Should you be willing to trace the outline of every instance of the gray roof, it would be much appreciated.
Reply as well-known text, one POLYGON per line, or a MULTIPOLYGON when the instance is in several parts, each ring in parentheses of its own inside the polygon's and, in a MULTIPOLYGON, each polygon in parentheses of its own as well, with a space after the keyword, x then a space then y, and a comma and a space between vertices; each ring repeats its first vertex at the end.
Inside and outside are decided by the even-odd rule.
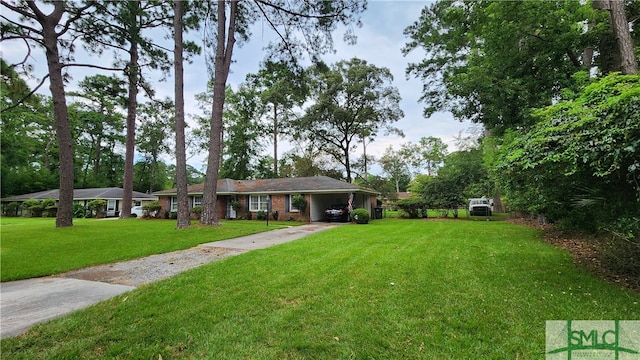
MULTIPOLYGON (((217 185, 217 194, 223 195, 246 194, 266 194, 289 193, 334 193, 339 192, 344 193, 351 192, 358 193, 379 194, 379 192, 325 176, 315 176, 313 177, 287 178, 271 179, 243 180, 219 179, 217 185)), ((190 185, 187 192, 190 194, 202 194, 204 189, 204 184, 190 185)), ((167 195, 176 195, 176 189, 155 192, 154 195, 160 196, 167 195)))
MULTIPOLYGON (((106 200, 113 199, 122 199, 123 195, 123 189, 119 188, 115 188, 74 189, 74 200, 85 200, 102 199, 106 200)), ((59 192, 58 188, 53 190, 50 190, 27 194, 8 197, 2 199, 3 202, 16 201, 23 201, 31 199, 39 200, 50 199, 59 200, 59 192)), ((158 198, 154 195, 133 191, 132 196, 133 200, 154 200, 158 198)))

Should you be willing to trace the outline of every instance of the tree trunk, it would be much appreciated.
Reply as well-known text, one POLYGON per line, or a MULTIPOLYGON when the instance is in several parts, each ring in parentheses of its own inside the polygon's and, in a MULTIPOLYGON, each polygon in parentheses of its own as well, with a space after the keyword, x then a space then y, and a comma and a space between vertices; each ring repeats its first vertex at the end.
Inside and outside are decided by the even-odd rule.
POLYGON ((156 174, 157 165, 158 159, 158 155, 156 152, 152 153, 152 157, 150 173, 149 192, 150 194, 154 192, 154 185, 156 174))
MULTIPOLYGON (((593 61, 594 53, 595 49, 593 45, 589 45, 583 50, 582 57, 582 63, 583 69, 584 69, 589 72, 590 72, 593 65, 593 61)), ((590 30, 595 28, 595 23, 591 20, 587 25, 587 31, 591 31, 590 30)))
POLYGON ((637 64, 626 17, 623 0, 592 0, 592 8, 596 9, 609 11, 612 33, 605 33, 600 40, 600 66, 602 73, 607 73, 615 71, 620 71, 626 74, 630 74, 637 73, 637 64))
POLYGON ((496 187, 496 191, 495 191, 493 199, 494 201, 494 209, 493 211, 497 213, 502 213, 506 212, 502 203, 501 199, 501 195, 500 191, 498 187, 496 187))
POLYGON ((59 150, 59 194, 56 227, 65 227, 73 225, 73 201, 74 177, 73 139, 72 138, 62 72, 62 65, 59 60, 57 26, 64 12, 64 4, 60 2, 54 2, 54 10, 50 15, 46 16, 40 11, 34 3, 28 3, 29 7, 34 11, 43 30, 43 39, 45 48, 50 86, 52 97, 54 114, 56 125, 56 134, 59 150))
POLYGON ((203 193, 201 220, 201 224, 219 226, 218 215, 216 211, 218 173, 220 165, 220 157, 222 150, 222 122, 225 97, 225 87, 229 71, 233 49, 235 42, 235 34, 237 6, 237 1, 230 1, 229 5, 230 9, 228 32, 226 28, 225 0, 218 0, 217 5, 218 35, 215 58, 214 83, 208 162, 203 193))
POLYGON ((629 29, 629 25, 626 17, 624 1, 622 0, 610 0, 610 10, 612 27, 617 40, 621 63, 621 70, 623 74, 634 74, 638 72, 638 68, 633 45, 629 29))
POLYGON ((274 106, 274 126, 273 130, 274 152, 274 177, 278 179, 278 155, 277 151, 278 145, 278 128, 277 109, 277 105, 274 101, 273 108, 274 106))
POLYGON ((363 138, 363 156, 364 174, 364 178, 366 184, 369 180, 368 177, 368 173, 366 145, 366 138, 363 138))
POLYGON ((189 227, 190 223, 189 205, 187 180, 186 157, 185 122, 184 105, 184 80, 183 57, 183 10, 184 4, 182 0, 174 0, 174 29, 175 37, 174 42, 175 96, 175 114, 176 148, 175 152, 176 160, 176 172, 177 194, 178 207, 176 228, 181 229, 189 227))
POLYGON ((133 183, 134 160, 135 146, 135 134, 139 69, 138 65, 139 55, 137 36, 139 32, 137 22, 140 4, 136 1, 129 1, 129 6, 135 7, 131 13, 133 17, 131 30, 132 34, 129 52, 128 77, 129 86, 128 91, 127 109, 126 132, 125 157, 123 187, 123 199, 122 210, 120 213, 120 218, 129 218, 131 214, 133 183))
POLYGON ((349 147, 348 145, 344 150, 345 158, 346 178, 346 179, 348 183, 352 183, 351 173, 350 162, 349 149, 348 151, 349 147))
POLYGON ((122 210, 120 213, 120 218, 129 218, 131 215, 131 211, 133 184, 133 173, 135 145, 135 135, 136 119, 138 84, 138 52, 137 43, 132 42, 129 52, 130 58, 128 69, 129 92, 127 104, 126 137, 123 188, 123 199, 122 210))
POLYGON ((100 173, 100 168, 101 148, 101 144, 102 138, 100 135, 96 141, 96 144, 94 164, 94 177, 97 179, 100 173))

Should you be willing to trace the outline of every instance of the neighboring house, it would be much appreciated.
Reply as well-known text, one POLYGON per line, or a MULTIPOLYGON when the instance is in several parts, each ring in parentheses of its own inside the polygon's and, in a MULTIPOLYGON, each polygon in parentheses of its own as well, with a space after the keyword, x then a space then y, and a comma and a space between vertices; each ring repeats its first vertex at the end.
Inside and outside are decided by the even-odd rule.
MULTIPOLYGON (((106 216, 111 217, 118 216, 123 207, 123 190, 120 188, 93 188, 91 189, 74 189, 74 194, 73 198, 74 204, 81 204, 86 208, 88 203, 93 200, 99 199, 107 201, 106 216)), ((3 206, 8 203, 15 202, 21 203, 29 199, 38 200, 53 199, 59 201, 59 189, 51 190, 28 194, 13 196, 1 199, 3 206)), ((156 196, 140 192, 133 191, 132 198, 132 206, 141 205, 157 200, 156 196)))
POLYGON ((398 192, 397 195, 397 200, 400 200, 405 199, 411 196, 411 193, 409 192, 398 192))
MULTIPOLYGON (((271 212, 278 211, 279 220, 285 220, 291 218, 298 220, 320 221, 324 220, 324 210, 334 204, 347 204, 351 198, 353 208, 366 208, 371 214, 376 204, 378 192, 324 176, 315 177, 245 180, 220 179, 217 183, 217 199, 216 210, 219 218, 231 218, 246 217, 249 211, 254 219, 258 211, 271 212), (304 214, 294 207, 291 202, 292 197, 299 194, 303 195, 307 201, 307 208, 304 214), (241 205, 241 209, 236 212, 231 207, 232 201, 238 201, 241 205)), ((163 210, 177 212, 176 189, 154 192, 163 210)), ((188 187, 190 207, 201 206, 204 183, 188 187)))
POLYGON ((409 192, 397 192, 395 195, 395 199, 391 198, 389 198, 383 199, 383 206, 388 209, 393 210, 397 210, 397 201, 405 199, 413 195, 409 192))

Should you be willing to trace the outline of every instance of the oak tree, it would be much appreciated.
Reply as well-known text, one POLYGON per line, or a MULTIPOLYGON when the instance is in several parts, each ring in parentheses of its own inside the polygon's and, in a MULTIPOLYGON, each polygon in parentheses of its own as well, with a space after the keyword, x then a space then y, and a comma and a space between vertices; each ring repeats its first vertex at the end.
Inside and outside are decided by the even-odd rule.
POLYGON ((374 137, 380 130, 393 128, 392 124, 402 118, 403 113, 399 106, 400 96, 397 88, 391 85, 393 77, 389 69, 369 64, 363 60, 355 58, 348 61, 340 61, 328 69, 318 68, 311 74, 312 82, 310 93, 313 104, 306 109, 305 115, 295 122, 299 135, 309 139, 315 138, 319 141, 320 148, 345 168, 347 181, 352 182, 351 169, 352 161, 350 156, 354 146, 363 140, 363 133, 367 138, 374 137))

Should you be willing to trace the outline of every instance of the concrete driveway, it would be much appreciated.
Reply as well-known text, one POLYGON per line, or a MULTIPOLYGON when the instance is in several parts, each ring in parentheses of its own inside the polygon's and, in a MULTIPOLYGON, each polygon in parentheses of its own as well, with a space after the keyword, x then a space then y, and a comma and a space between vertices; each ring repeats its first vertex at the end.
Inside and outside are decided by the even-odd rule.
POLYGON ((47 321, 86 307, 136 288, 130 286, 109 284, 98 282, 66 278, 45 277, 15 281, 0 284, 0 338, 4 338, 18 335, 27 330, 32 326, 38 323, 47 321))
MULTIPOLYGON (((26 331, 35 324, 44 322, 64 315, 137 288, 132 286, 95 281, 82 280, 80 275, 73 278, 79 271, 74 271, 59 276, 29 279, 10 282, 0 283, 0 338, 16 336, 26 331)), ((247 251, 265 248, 299 239, 314 233, 338 226, 337 224, 313 223, 305 225, 285 228, 233 239, 202 244, 197 248, 220 248, 236 250, 233 254, 237 254, 247 251)), ((190 266, 182 266, 177 271, 168 273, 162 276, 167 277, 185 270, 190 266)), ((202 262, 194 263, 192 267, 201 266, 202 262)), ((138 265, 141 259, 130 260, 138 265)), ((108 268, 113 265, 102 265, 108 268)), ((210 261, 214 261, 213 256, 210 261)))

